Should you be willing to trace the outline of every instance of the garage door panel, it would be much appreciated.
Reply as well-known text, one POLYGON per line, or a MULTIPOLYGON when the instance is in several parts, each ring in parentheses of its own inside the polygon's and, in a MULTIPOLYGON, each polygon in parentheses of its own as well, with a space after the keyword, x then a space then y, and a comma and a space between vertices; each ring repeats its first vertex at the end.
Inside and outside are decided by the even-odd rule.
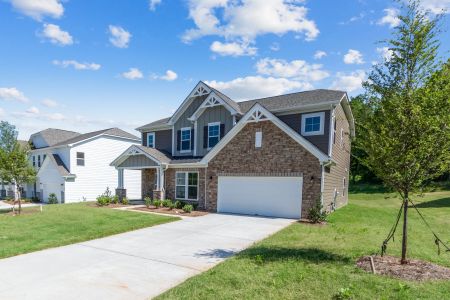
POLYGON ((301 210, 302 188, 302 177, 261 177, 231 176, 219 176, 218 185, 218 212, 245 214, 291 218, 300 218, 301 210))

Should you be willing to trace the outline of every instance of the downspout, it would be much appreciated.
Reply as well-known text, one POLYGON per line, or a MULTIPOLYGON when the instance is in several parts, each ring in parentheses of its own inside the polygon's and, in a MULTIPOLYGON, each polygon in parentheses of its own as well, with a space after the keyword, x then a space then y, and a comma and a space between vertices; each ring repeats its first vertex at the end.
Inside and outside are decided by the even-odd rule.
POLYGON ((324 199, 324 193, 325 175, 325 166, 323 162, 321 165, 322 172, 321 179, 321 191, 320 196, 321 206, 321 210, 323 210, 324 199))

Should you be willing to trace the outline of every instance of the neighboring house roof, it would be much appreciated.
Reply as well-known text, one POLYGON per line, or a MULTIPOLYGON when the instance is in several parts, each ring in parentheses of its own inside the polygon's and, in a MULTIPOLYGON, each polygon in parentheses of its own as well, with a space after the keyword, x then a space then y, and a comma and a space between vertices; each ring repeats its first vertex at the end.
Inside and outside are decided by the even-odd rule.
POLYGON ((29 147, 29 142, 24 140, 17 140, 17 142, 19 145, 19 146, 24 148, 29 147))
POLYGON ((330 105, 339 103, 346 94, 344 91, 319 89, 315 90, 294 93, 277 96, 263 98, 240 102, 238 104, 243 114, 246 113, 255 103, 259 103, 264 106, 268 110, 273 112, 291 109, 302 108, 306 106, 316 106, 330 104, 330 105))
POLYGON ((171 117, 167 117, 167 118, 160 119, 156 121, 150 123, 142 126, 136 129, 137 130, 139 131, 151 128, 156 128, 162 126, 168 125, 168 123, 171 117))
POLYGON ((122 130, 118 128, 108 128, 110 129, 106 129, 92 132, 84 134, 81 134, 70 139, 65 140, 59 143, 54 145, 55 146, 61 146, 73 144, 101 135, 106 135, 120 137, 128 139, 138 140, 139 142, 140 138, 122 130))
POLYGON ((76 132, 58 129, 50 128, 49 128, 33 134, 32 134, 30 138, 30 141, 32 141, 32 137, 37 136, 35 135, 40 135, 45 142, 47 143, 48 147, 51 147, 64 141, 75 137, 80 135, 80 133, 76 132))
POLYGON ((63 177, 75 177, 75 175, 70 173, 69 170, 64 163, 58 154, 48 154, 45 159, 42 166, 39 170, 38 175, 44 168, 44 162, 47 166, 51 162, 55 167, 59 174, 63 177))

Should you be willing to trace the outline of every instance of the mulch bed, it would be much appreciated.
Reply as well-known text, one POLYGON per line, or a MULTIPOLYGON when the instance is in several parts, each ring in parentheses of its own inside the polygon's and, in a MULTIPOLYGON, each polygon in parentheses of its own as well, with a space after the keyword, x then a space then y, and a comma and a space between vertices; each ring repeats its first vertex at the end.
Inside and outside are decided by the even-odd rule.
MULTIPOLYGON (((410 259, 406 265, 400 264, 400 258, 389 256, 380 257, 382 256, 373 256, 376 274, 380 274, 401 279, 418 281, 435 280, 450 280, 450 269, 448 268, 424 261, 410 259)), ((360 268, 371 273, 370 257, 366 256, 359 259, 356 264, 360 268)))
POLYGON ((190 213, 186 213, 181 209, 175 209, 175 208, 171 210, 167 208, 156 208, 152 206, 149 207, 151 208, 144 207, 138 208, 134 208, 131 210, 136 210, 150 212, 161 213, 166 214, 183 216, 196 217, 207 215, 208 213, 207 211, 203 211, 197 210, 193 211, 190 213))

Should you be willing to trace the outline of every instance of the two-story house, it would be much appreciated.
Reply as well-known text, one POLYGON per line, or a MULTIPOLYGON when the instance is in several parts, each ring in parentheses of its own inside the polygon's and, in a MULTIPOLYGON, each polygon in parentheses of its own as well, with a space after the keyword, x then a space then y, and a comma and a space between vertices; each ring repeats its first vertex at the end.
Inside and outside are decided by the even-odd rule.
POLYGON ((219 91, 200 81, 177 109, 173 115, 138 128, 142 135, 142 145, 131 147, 110 164, 118 169, 119 177, 118 194, 125 194, 128 188, 124 182, 124 170, 142 170, 142 197, 167 198, 197 203, 199 207, 211 211, 281 217, 299 218, 308 216, 309 209, 319 202, 329 211, 346 204, 347 199, 351 138, 354 134, 354 122, 347 95, 344 91, 326 90, 315 90, 240 102, 234 101, 219 91))
MULTIPOLYGON (((31 135, 29 142, 32 146, 29 156, 30 162, 37 171, 37 178, 36 182, 27 186, 27 196, 36 197, 42 201, 47 202, 50 194, 54 193, 60 203, 65 203, 87 201, 95 201, 96 197, 104 193, 108 186, 113 193, 118 181, 117 172, 109 165, 112 160, 133 145, 140 144, 141 139, 118 128, 113 128, 82 134, 75 132, 50 128, 31 135)), ((128 170, 126 183, 130 190, 129 197, 141 199, 141 176, 140 172, 128 170)))

